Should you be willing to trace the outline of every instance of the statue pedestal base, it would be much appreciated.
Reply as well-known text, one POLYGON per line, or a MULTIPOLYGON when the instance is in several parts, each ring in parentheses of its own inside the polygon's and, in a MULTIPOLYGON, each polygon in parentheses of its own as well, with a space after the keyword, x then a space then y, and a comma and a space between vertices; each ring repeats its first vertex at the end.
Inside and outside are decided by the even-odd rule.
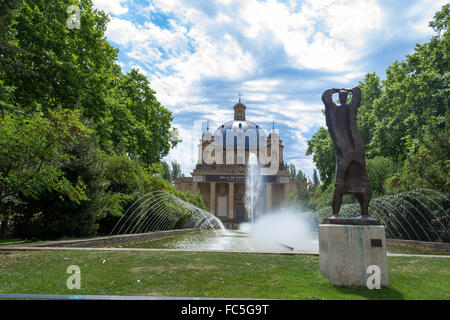
POLYGON ((332 216, 324 219, 322 223, 325 224, 331 224, 350 225, 381 225, 380 221, 374 218, 370 217, 339 217, 332 216))
POLYGON ((369 277, 377 277, 376 267, 367 268, 374 265, 378 267, 380 279, 379 283, 383 286, 388 286, 388 270, 386 250, 385 228, 381 225, 354 225, 332 224, 321 224, 319 227, 319 249, 320 271, 322 275, 326 278, 334 285, 357 286, 366 286, 369 277))

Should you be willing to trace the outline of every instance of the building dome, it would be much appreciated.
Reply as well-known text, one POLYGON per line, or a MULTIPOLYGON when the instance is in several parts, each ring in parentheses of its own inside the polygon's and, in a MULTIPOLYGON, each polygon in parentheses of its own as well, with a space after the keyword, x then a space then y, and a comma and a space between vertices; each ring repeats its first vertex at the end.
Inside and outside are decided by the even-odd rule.
POLYGON ((249 148, 251 139, 256 139, 256 146, 259 147, 259 143, 260 135, 264 137, 265 133, 260 126, 250 121, 246 120, 230 120, 221 125, 215 132, 214 135, 215 138, 222 136, 222 142, 225 146, 226 143, 230 144, 231 143, 235 146, 242 145, 242 142, 245 142, 245 147, 249 148), (227 135, 231 134, 231 140, 227 142, 227 135), (243 140, 238 138, 239 134, 243 134, 243 140))

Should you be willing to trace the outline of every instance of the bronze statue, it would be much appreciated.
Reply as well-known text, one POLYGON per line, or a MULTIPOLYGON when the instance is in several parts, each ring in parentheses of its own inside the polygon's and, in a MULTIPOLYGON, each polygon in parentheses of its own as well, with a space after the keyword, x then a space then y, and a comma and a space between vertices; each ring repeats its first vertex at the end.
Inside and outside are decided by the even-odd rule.
POLYGON ((368 212, 370 197, 370 189, 365 161, 365 146, 357 128, 357 113, 361 100, 361 91, 359 87, 351 89, 329 89, 324 92, 322 96, 322 100, 325 105, 326 123, 333 142, 336 158, 335 185, 334 194, 332 203, 333 217, 324 220, 325 223, 354 224, 378 224, 378 220, 369 218, 368 212), (350 194, 354 195, 359 202, 361 207, 361 217, 357 219, 353 218, 338 218, 343 195, 350 194), (336 105, 331 98, 334 93, 339 93, 339 97, 340 105, 336 105), (350 91, 352 95, 351 103, 347 103, 347 98, 350 91))

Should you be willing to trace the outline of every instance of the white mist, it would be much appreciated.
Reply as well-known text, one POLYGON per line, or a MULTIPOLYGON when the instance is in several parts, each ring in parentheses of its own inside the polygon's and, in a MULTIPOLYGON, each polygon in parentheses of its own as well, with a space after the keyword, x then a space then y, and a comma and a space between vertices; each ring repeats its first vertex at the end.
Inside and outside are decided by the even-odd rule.
POLYGON ((257 245, 266 249, 277 251, 284 250, 302 252, 318 252, 318 246, 317 233, 313 231, 313 227, 311 222, 295 209, 284 209, 260 216, 251 223, 247 223, 241 224, 240 231, 247 233, 257 245))

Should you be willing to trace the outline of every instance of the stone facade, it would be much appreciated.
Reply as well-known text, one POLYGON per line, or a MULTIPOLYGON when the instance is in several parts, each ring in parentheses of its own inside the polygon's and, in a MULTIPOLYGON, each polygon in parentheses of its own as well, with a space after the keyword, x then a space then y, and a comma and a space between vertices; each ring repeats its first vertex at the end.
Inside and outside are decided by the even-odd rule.
POLYGON ((260 199, 258 206, 258 213, 268 213, 276 209, 295 190, 296 184, 291 178, 284 165, 282 141, 274 129, 267 137, 263 130, 258 125, 246 120, 245 114, 246 106, 239 101, 234 107, 235 114, 234 119, 223 124, 213 134, 207 129, 203 134, 198 145, 198 162, 190 177, 175 179, 174 183, 177 189, 184 192, 188 190, 195 192, 199 191, 209 211, 220 219, 228 229, 237 228, 241 222, 249 221, 249 215, 245 207, 245 184, 249 157, 252 152, 256 155, 263 171, 261 178, 262 184, 260 199))

